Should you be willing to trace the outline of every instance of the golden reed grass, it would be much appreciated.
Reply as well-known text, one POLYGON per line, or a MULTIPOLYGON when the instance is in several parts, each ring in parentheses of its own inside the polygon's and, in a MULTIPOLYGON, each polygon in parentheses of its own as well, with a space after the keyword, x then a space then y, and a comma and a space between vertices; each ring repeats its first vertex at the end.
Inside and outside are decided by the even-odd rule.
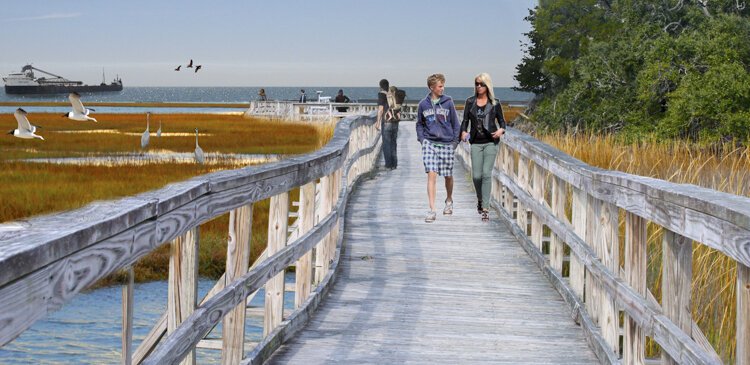
MULTIPOLYGON (((78 208, 97 200, 108 200, 157 189, 171 183, 219 170, 244 167, 228 160, 212 165, 165 163, 117 166, 64 165, 45 163, 30 163, 17 160, 26 158, 75 157, 99 156, 117 153, 140 152, 140 137, 146 127, 146 114, 96 114, 99 123, 71 121, 56 114, 30 113, 31 122, 44 128, 39 132, 46 140, 23 140, 7 135, 0 139, 0 199, 0 222, 22 219, 37 215, 78 208)), ((244 119, 238 115, 194 114, 151 114, 151 134, 149 150, 193 153, 195 146, 194 129, 198 128, 201 134, 199 143, 205 152, 260 154, 298 154, 311 152, 323 146, 333 135, 335 123, 294 123, 270 119, 244 119), (158 139, 155 134, 161 119, 163 136, 158 139)), ((224 272, 228 224, 228 214, 201 225, 200 259, 200 275, 217 278, 224 272)), ((135 268, 137 281, 143 281, 167 278, 168 244, 137 262, 135 268)), ((253 257, 257 257, 265 245, 267 228, 268 200, 254 203, 253 224, 253 257)), ((16 128, 16 122, 12 114, 0 114, 0 129, 9 130, 16 128)), ((118 276, 112 276, 97 285, 117 282, 118 276)), ((292 199, 296 198, 298 192, 292 191, 292 199)))
MULTIPOLYGON (((692 184, 741 196, 750 196, 750 143, 741 148, 729 143, 721 146, 703 147, 680 141, 660 141, 654 137, 649 140, 635 144, 623 144, 614 136, 582 135, 575 136, 559 133, 540 136, 541 140, 592 166, 661 179, 677 183, 692 184)), ((720 252, 694 242, 692 296, 692 306, 693 318, 721 356, 727 361, 732 362, 736 345, 735 334, 736 304, 736 263, 720 252)), ((649 223, 648 247, 649 257, 647 278, 649 287, 657 299, 661 298, 661 249, 662 228, 649 223)), ((624 222, 621 218, 621 266, 624 246, 624 222)), ((652 342, 649 347, 650 356, 657 353, 656 347, 652 342)))

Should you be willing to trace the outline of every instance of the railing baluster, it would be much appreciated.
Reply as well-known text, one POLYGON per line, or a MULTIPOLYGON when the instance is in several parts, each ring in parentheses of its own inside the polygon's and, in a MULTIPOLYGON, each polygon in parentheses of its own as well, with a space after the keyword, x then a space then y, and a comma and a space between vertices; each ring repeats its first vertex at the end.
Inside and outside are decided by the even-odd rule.
MULTIPOLYGON (((640 295, 645 298, 647 293, 647 283, 646 279, 647 267, 647 224, 646 220, 630 212, 626 212, 625 219, 625 255, 624 259, 626 278, 627 283, 640 295)), ((624 332, 623 363, 629 365, 641 365, 645 363, 645 335, 642 328, 626 313, 624 323, 625 328, 624 332)))
POLYGON ((737 265, 737 304, 736 327, 737 331, 736 338, 736 365, 746 365, 750 364, 750 268, 738 262, 737 265))
MULTIPOLYGON (((328 269, 326 248, 327 249, 327 236, 323 240, 315 246, 314 257, 315 264, 314 271, 314 284, 317 285, 322 281, 328 269)), ((329 176, 323 176, 320 180, 320 200, 316 207, 316 224, 325 218, 330 211, 330 191, 331 185, 329 176)))
MULTIPOLYGON (((567 192, 566 185, 563 180, 556 176, 552 175, 552 193, 551 208, 553 213, 559 220, 567 221, 565 214, 565 206, 567 198, 567 192)), ((562 271, 564 251, 563 240, 555 234, 551 232, 550 249, 550 265, 556 272, 562 274, 562 271)))
MULTIPOLYGON (((198 268, 197 261, 199 238, 199 227, 189 230, 183 235, 172 241, 171 246, 171 253, 169 265, 168 296, 168 308, 167 335, 173 333, 178 326, 193 313, 196 305, 198 268)), ((180 364, 185 365, 195 364, 195 352, 191 351, 180 364)))
POLYGON ((126 270, 128 278, 128 282, 122 287, 122 339, 122 345, 121 364, 126 365, 132 364, 132 346, 133 324, 134 288, 134 271, 132 266, 129 266, 126 270))
MULTIPOLYGON (((692 265, 692 240, 664 228, 662 265, 663 269, 662 276, 662 308, 666 316, 687 335, 691 336, 692 328, 691 297, 692 265)), ((673 359, 667 354, 662 351, 662 364, 677 364, 679 359, 673 359)))
MULTIPOLYGON (((588 206, 587 194, 582 190, 573 187, 572 208, 572 222, 574 230, 577 236, 586 241, 587 216, 588 206)), ((585 267, 578 256, 571 251, 570 260, 570 278, 571 288, 578 296, 579 300, 584 300, 585 286, 585 267)))
MULTIPOLYGON (((512 179, 514 177, 512 153, 510 147, 504 143, 502 143, 503 159, 503 169, 506 175, 512 179)), ((508 213, 510 217, 513 217, 514 211, 514 197, 512 192, 507 186, 505 189, 505 208, 508 213)))
MULTIPOLYGON (((585 241, 588 246, 591 247, 597 259, 601 258, 601 253, 598 234, 600 222, 599 218, 601 207, 601 201, 587 194, 588 204, 586 214, 586 222, 585 241)), ((601 326, 599 320, 600 295, 599 290, 600 290, 597 280, 591 275, 586 275, 585 296, 586 307, 593 321, 601 326)))
MULTIPOLYGON (((289 191, 271 197, 269 210, 268 241, 268 258, 280 251, 286 246, 288 234, 289 191)), ((284 269, 275 276, 267 281, 265 288, 265 304, 264 327, 263 335, 266 336, 278 326, 283 319, 284 285, 284 269)))
MULTIPOLYGON (((539 202, 545 204, 544 198, 545 190, 544 192, 545 180, 545 172, 538 164, 534 164, 533 168, 532 181, 533 184, 532 189, 532 197, 539 202)), ((531 228, 531 240, 541 252, 542 250, 542 245, 543 225, 538 215, 532 213, 531 228)))
MULTIPOLYGON (((227 256, 224 280, 226 285, 245 274, 248 270, 250 258, 253 212, 253 205, 249 204, 231 211, 229 219, 229 237, 227 245, 227 256)), ((244 328, 246 313, 246 305, 242 303, 236 307, 224 317, 222 329, 222 365, 239 364, 244 353, 244 328)))
MULTIPOLYGON (((517 177, 519 186, 525 191, 529 193, 529 170, 528 159, 521 154, 519 154, 518 161, 518 173, 517 177)), ((528 211, 525 205, 518 201, 517 204, 517 222, 519 226, 526 235, 528 235, 528 211)))
MULTIPOLYGON (((295 308, 299 308, 309 296, 311 291, 312 277, 312 251, 305 254, 301 259, 297 261, 295 273, 295 308)), ((300 188, 299 227, 299 237, 310 231, 314 225, 315 205, 315 181, 305 184, 300 188)))
MULTIPOLYGON (((607 269, 614 273, 620 273, 619 258, 619 210, 613 203, 602 202, 600 210, 598 230, 600 231, 599 237, 600 255, 602 262, 607 269)), ((600 325, 602 329, 603 336, 616 355, 619 351, 619 312, 618 312, 615 299, 599 285, 600 303, 600 325)))

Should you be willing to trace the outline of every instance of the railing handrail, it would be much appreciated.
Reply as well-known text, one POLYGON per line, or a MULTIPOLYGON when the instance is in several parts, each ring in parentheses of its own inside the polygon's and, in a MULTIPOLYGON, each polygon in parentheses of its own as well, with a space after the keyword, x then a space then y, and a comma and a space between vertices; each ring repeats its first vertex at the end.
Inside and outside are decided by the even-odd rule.
POLYGON ((374 123, 373 116, 344 119, 337 124, 333 138, 322 148, 312 153, 269 164, 212 173, 134 196, 111 201, 93 203, 76 210, 32 218, 0 225, 0 304, 3 310, 0 314, 0 346, 12 340, 38 319, 59 307, 87 286, 118 269, 125 268, 163 243, 167 243, 202 223, 238 207, 262 200, 328 175, 341 167, 349 154, 349 140, 351 131, 361 125, 374 123))

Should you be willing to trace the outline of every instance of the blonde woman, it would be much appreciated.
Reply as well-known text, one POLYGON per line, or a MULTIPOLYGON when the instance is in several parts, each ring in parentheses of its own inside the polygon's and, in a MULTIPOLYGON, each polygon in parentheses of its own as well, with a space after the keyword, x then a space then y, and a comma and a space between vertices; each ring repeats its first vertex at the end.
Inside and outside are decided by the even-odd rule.
POLYGON ((469 142, 471 146, 472 177, 478 201, 477 210, 483 221, 488 221, 492 183, 491 182, 493 165, 498 151, 498 144, 500 139, 505 132, 506 125, 503 115, 501 104, 494 96, 492 81, 490 75, 486 73, 481 73, 474 78, 474 96, 469 97, 465 103, 463 120, 461 126, 461 140, 469 142))

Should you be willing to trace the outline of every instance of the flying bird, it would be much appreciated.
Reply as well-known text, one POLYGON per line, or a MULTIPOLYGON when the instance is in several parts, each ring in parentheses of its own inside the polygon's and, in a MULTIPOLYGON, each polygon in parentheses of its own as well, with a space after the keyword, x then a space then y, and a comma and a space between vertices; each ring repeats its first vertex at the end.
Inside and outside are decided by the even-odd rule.
POLYGON ((193 61, 191 58, 190 61, 188 65, 187 64, 186 68, 192 68, 193 66, 193 61))
POLYGON ((195 151, 194 153, 196 162, 200 164, 204 164, 204 153, 203 151, 198 144, 198 130, 196 127, 195 131, 196 137, 196 146, 195 151))
POLYGON ((144 149, 148 146, 149 142, 149 134, 150 112, 147 112, 146 115, 147 122, 147 126, 146 129, 142 135, 141 140, 141 148, 144 149))
POLYGON ((159 127, 156 133, 157 137, 161 137, 162 132, 161 121, 160 119, 159 121, 159 127))
POLYGON ((199 69, 200 70, 202 66, 203 65, 196 65, 195 70, 194 72, 197 73, 199 69))
POLYGON ((16 137, 26 139, 32 139, 37 138, 43 140, 45 139, 41 136, 35 134, 37 126, 33 126, 29 121, 27 117, 27 112, 21 108, 19 108, 13 113, 17 121, 18 128, 7 133, 16 137))
POLYGON ((76 92, 71 92, 68 97, 71 103, 73 110, 62 116, 73 120, 80 121, 90 121, 97 122, 96 119, 88 116, 91 111, 96 111, 93 109, 86 109, 83 105, 80 99, 80 95, 76 92))
POLYGON ((179 65, 173 70, 177 71, 180 71, 181 65, 179 65))

